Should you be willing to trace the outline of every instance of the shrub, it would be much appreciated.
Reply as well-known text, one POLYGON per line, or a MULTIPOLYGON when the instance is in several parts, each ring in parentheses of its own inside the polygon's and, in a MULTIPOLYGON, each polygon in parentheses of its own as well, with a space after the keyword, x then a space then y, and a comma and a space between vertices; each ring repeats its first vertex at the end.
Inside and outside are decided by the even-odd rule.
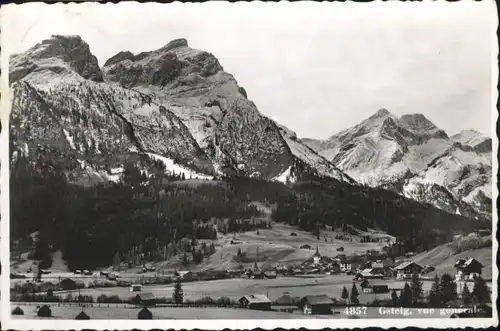
POLYGON ((156 303, 161 304, 173 304, 174 302, 173 298, 169 297, 161 297, 163 298, 158 298, 156 299, 156 303))
POLYGON ((44 294, 35 294, 26 293, 22 294, 15 294, 11 295, 11 301, 16 302, 59 302, 60 298, 56 296, 54 296, 50 297, 44 294))
POLYGON ((93 303, 94 301, 93 297, 90 295, 82 295, 75 297, 74 302, 89 303, 93 303))
POLYGON ((129 281, 127 281, 119 280, 117 283, 118 286, 121 287, 127 287, 131 286, 132 283, 129 281))
POLYGON ((195 301, 196 303, 201 304, 208 304, 206 305, 214 304, 214 299, 209 296, 205 296, 207 297, 204 297, 200 299, 195 301))
POLYGON ((116 295, 108 296, 104 294, 101 295, 97 297, 97 302, 100 303, 122 303, 123 301, 120 297, 116 295))
POLYGON ((48 305, 44 305, 38 310, 37 315, 39 317, 51 317, 52 315, 50 307, 48 305))
POLYGON ((18 306, 12 311, 12 315, 24 315, 24 311, 19 307, 18 306))
POLYGON ((153 315, 151 311, 149 309, 145 308, 142 308, 138 314, 138 319, 153 319, 153 315))
POLYGON ((86 313, 82 311, 83 312, 81 312, 74 318, 77 320, 89 320, 90 318, 86 313))
POLYGON ((222 297, 218 299, 215 302, 217 305, 226 307, 234 304, 236 303, 229 298, 227 297, 222 297))

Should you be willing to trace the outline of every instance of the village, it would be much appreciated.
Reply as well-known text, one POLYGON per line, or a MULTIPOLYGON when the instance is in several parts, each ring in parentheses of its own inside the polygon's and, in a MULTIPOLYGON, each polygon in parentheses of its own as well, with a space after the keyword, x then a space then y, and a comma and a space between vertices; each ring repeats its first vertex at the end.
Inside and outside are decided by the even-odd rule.
MULTIPOLYGON (((491 286, 482 281, 483 264, 474 257, 457 259, 452 266, 455 271, 453 275, 437 275, 434 266, 417 263, 413 259, 415 254, 411 252, 397 258, 391 257, 383 250, 368 249, 365 254, 346 254, 344 247, 337 247, 335 257, 323 255, 318 245, 314 248, 309 244, 303 244, 300 248, 311 252, 310 257, 298 264, 264 263, 254 262, 252 267, 214 271, 174 270, 158 270, 154 265, 144 264, 135 274, 119 269, 95 272, 87 270, 75 270, 73 274, 58 275, 44 269, 34 273, 33 281, 25 280, 22 275, 10 274, 14 285, 11 291, 12 315, 28 317, 24 312, 31 309, 34 318, 56 316, 58 309, 64 309, 64 318, 87 318, 102 318, 111 317, 95 310, 124 310, 123 318, 166 318, 163 314, 168 311, 184 308, 203 313, 215 308, 236 311, 243 317, 258 313, 264 318, 298 318, 306 316, 321 318, 354 318, 347 308, 354 306, 369 307, 372 317, 382 313, 375 307, 413 307, 456 308, 460 311, 450 311, 450 317, 470 316, 472 308, 474 317, 490 313, 488 292, 485 298, 473 298, 480 285, 491 286), (447 281, 451 284, 455 295, 436 304, 430 302, 435 281, 442 283, 447 281), (408 299, 408 289, 419 294, 408 299), (130 316, 133 310, 142 309, 134 316, 130 316), (481 309, 477 309, 472 303, 480 305, 481 309), (75 316, 67 316, 76 310, 75 316)), ((243 254, 238 248, 238 256, 243 254)))

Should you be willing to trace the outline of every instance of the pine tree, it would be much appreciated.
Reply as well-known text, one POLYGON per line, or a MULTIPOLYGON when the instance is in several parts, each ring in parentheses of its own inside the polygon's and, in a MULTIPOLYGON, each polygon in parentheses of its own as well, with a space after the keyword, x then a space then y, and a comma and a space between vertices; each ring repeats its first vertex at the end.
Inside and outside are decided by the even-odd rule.
POLYGON ((345 300, 347 300, 349 297, 349 293, 346 287, 344 286, 342 290, 341 298, 345 300))
POLYGON ((241 248, 239 248, 237 254, 238 258, 239 257, 242 255, 241 248))
POLYGON ((37 270, 35 278, 35 282, 41 282, 42 276, 42 269, 40 265, 40 263, 38 263, 37 268, 37 270))
POLYGON ((176 280, 174 287, 173 298, 174 303, 178 304, 182 304, 183 302, 183 292, 182 285, 180 277, 176 280))
POLYGON ((355 304, 355 305, 359 304, 359 298, 358 300, 359 293, 355 283, 353 282, 350 299, 351 304, 355 304))
POLYGON ((490 301, 491 300, 488 286, 482 277, 478 277, 474 282, 474 286, 472 294, 473 297, 478 303, 483 304, 490 301))
POLYGON ((465 283, 463 287, 461 295, 462 303, 467 306, 468 304, 469 306, 472 302, 472 295, 466 283, 465 283))
POLYGON ((457 297, 457 292, 456 283, 454 282, 452 277, 448 274, 443 274, 441 278, 440 285, 441 302, 443 303, 447 303, 456 299, 457 297))
POLYGON ((438 276, 436 275, 433 282, 431 289, 429 293, 428 300, 432 308, 433 307, 438 309, 442 302, 440 287, 440 281, 438 276))
POLYGON ((391 298, 392 300, 393 306, 398 306, 399 304, 399 299, 397 294, 395 290, 393 290, 391 294, 391 298))
POLYGON ((369 285, 369 282, 367 278, 364 278, 360 286, 362 287, 360 288, 365 288, 369 287, 370 283, 369 285))
POLYGON ((423 286, 422 282, 417 278, 419 277, 412 277, 411 284, 410 282, 410 287, 412 294, 413 304, 416 304, 419 300, 423 294, 423 286))
POLYGON ((412 305, 413 299, 413 295, 410 287, 408 283, 405 283, 405 285, 403 291, 401 295, 400 302, 401 306, 405 307, 409 307, 412 305))
POLYGON ((120 256, 118 252, 116 252, 114 257, 113 268, 115 270, 121 271, 120 270, 120 265, 121 261, 120 260, 120 256))

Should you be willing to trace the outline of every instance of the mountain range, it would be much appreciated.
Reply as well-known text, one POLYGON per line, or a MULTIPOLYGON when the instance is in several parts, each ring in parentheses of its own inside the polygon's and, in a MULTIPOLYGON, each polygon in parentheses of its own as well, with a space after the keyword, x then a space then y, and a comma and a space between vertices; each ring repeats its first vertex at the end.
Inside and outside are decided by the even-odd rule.
POLYGON ((225 72, 219 62, 211 53, 190 48, 185 39, 173 40, 160 49, 135 55, 129 52, 121 52, 112 57, 100 68, 88 45, 78 36, 52 36, 23 53, 12 56, 10 62, 10 80, 13 91, 13 106, 11 116, 11 152, 14 160, 18 157, 38 152, 40 145, 67 159, 66 168, 71 169, 71 178, 82 183, 116 179, 123 169, 123 159, 139 154, 164 162, 168 171, 181 172, 190 177, 205 178, 228 174, 285 181, 304 176, 331 177, 343 182, 355 183, 352 179, 297 139, 295 134, 283 129, 275 122, 259 113, 256 106, 247 96, 245 89, 239 86, 233 76, 225 72))
POLYGON ((10 151, 12 164, 21 158, 33 161, 49 155, 60 163, 70 182, 85 185, 118 180, 123 172, 125 161, 144 159, 163 163, 166 170, 194 178, 209 178, 231 175, 288 182, 311 178, 330 178, 347 185, 365 185, 386 188, 421 202, 431 203, 448 212, 475 218, 478 213, 491 217, 491 140, 474 131, 465 131, 450 137, 421 114, 405 115, 398 118, 383 108, 358 125, 334 135, 327 140, 299 139, 294 132, 263 115, 231 74, 227 73, 213 54, 191 48, 185 39, 173 40, 160 49, 136 54, 120 52, 109 59, 100 67, 88 44, 78 36, 62 36, 56 35, 11 58, 9 74, 13 98, 10 122, 10 151))
POLYGON ((472 216, 477 212, 487 215, 491 214, 492 162, 492 140, 473 130, 465 130, 450 137, 422 114, 410 114, 397 117, 385 109, 381 109, 372 116, 351 128, 342 131, 325 140, 303 139, 301 140, 360 183, 374 187, 382 187, 393 190, 407 197, 420 201, 430 203, 448 212, 472 216))

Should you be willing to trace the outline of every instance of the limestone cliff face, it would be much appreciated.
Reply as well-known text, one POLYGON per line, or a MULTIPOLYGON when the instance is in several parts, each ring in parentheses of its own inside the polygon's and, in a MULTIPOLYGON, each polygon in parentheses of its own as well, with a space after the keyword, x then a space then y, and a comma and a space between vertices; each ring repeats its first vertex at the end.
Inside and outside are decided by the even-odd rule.
MULTIPOLYGON (((261 114, 254 103, 248 99, 245 89, 240 86, 231 74, 225 72, 213 54, 191 48, 185 39, 178 39, 155 51, 141 53, 137 55, 127 52, 118 53, 106 62, 103 69, 105 79, 123 86, 147 93, 178 116, 182 120, 198 143, 209 157, 213 160, 215 168, 222 172, 237 173, 241 175, 271 179, 280 176, 298 161, 310 163, 295 152, 274 122, 261 114)), ((334 177, 339 170, 335 169, 323 175, 334 177)), ((310 164, 313 169, 317 164, 310 164)))
POLYGON ((11 57, 10 75, 14 96, 11 119, 12 157, 34 157, 40 149, 49 150, 69 169, 68 173, 78 182, 88 177, 98 181, 103 178, 114 178, 114 169, 122 168, 125 160, 143 156, 164 161, 171 167, 204 177, 223 173, 270 179, 281 178, 292 169, 306 174, 335 178, 342 181, 345 177, 333 165, 300 142, 293 141, 271 120, 260 113, 254 103, 247 98, 247 93, 230 74, 226 73, 213 54, 189 47, 185 39, 174 40, 158 50, 134 54, 126 51, 120 52, 106 61, 101 70, 86 43, 79 37, 53 36, 23 53, 11 57))
POLYGON ((135 159, 141 156, 153 155, 167 158, 179 165, 190 169, 193 173, 214 174, 213 165, 194 139, 187 128, 175 114, 156 103, 148 96, 140 92, 104 83, 99 67, 94 66, 95 57, 88 55, 89 64, 85 65, 80 56, 89 48, 79 38, 71 37, 67 40, 58 36, 35 46, 23 54, 14 56, 11 61, 11 72, 19 73, 28 61, 35 69, 21 77, 14 75, 12 81, 13 99, 10 126, 11 130, 11 149, 12 159, 23 157, 34 160, 41 151, 49 151, 68 172, 68 177, 78 182, 107 180, 114 177, 115 173, 112 169, 122 168, 126 159, 135 159), (75 41, 83 51, 79 52, 75 50, 75 41), (69 44, 74 47, 62 47, 69 44))

